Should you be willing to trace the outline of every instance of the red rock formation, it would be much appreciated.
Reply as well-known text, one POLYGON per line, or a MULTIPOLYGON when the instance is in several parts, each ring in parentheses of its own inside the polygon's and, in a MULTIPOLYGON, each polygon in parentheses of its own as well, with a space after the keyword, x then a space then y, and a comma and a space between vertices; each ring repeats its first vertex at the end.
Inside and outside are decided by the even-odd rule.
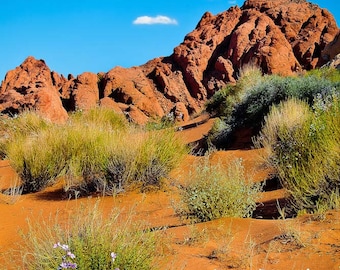
POLYGON ((15 69, 8 72, 2 84, 0 94, 0 112, 12 114, 16 114, 21 112, 26 109, 34 109, 50 120, 57 122, 64 122, 68 117, 66 110, 63 108, 60 96, 55 86, 55 83, 62 83, 63 79, 56 73, 52 73, 43 60, 37 60, 32 57, 28 57, 20 66, 15 69))
POLYGON ((106 73, 103 79, 104 82, 102 92, 103 90, 103 98, 108 97, 112 98, 115 102, 128 104, 134 106, 148 117, 164 116, 164 112, 159 103, 155 94, 155 89, 148 78, 145 75, 140 67, 135 67, 128 69, 120 67, 116 67, 107 73, 106 73))
POLYGON ((60 97, 65 110, 87 109, 99 104, 124 113, 134 121, 143 124, 150 118, 159 118, 171 111, 187 119, 190 114, 201 111, 209 97, 228 83, 236 81, 241 67, 250 62, 258 65, 264 73, 289 75, 296 71, 320 67, 340 53, 339 39, 340 33, 332 14, 305 0, 247 0, 241 8, 235 7, 216 15, 206 12, 195 29, 185 37, 183 42, 175 48, 171 56, 154 59, 139 67, 127 68, 116 67, 106 73, 97 74, 83 73, 75 78, 71 76, 67 79, 49 70, 43 61, 39 61, 29 58, 18 68, 8 73, 0 91, 0 112, 18 112, 25 108, 37 108, 53 119, 67 117, 65 111, 61 106, 60 97))
POLYGON ((95 107, 99 105, 99 98, 98 77, 95 73, 85 72, 75 78, 72 78, 66 82, 61 86, 61 96, 63 100, 68 101, 64 105, 68 111, 73 110, 86 110, 95 107))

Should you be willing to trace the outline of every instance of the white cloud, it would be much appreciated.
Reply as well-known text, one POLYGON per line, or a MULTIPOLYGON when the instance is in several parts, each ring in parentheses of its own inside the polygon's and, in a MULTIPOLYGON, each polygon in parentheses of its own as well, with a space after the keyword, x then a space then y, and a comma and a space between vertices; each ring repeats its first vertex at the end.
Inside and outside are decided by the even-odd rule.
POLYGON ((174 19, 170 18, 166 16, 159 15, 155 17, 145 16, 141 16, 136 18, 133 22, 133 24, 145 24, 149 25, 156 24, 172 24, 176 25, 179 23, 174 19))

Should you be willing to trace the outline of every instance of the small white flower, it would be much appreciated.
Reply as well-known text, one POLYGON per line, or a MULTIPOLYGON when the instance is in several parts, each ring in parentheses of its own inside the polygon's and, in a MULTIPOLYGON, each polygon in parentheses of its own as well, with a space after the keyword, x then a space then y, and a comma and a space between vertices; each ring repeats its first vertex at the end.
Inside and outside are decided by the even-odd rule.
POLYGON ((111 255, 110 253, 112 260, 112 262, 114 262, 117 256, 116 253, 112 252, 111 251, 111 255))

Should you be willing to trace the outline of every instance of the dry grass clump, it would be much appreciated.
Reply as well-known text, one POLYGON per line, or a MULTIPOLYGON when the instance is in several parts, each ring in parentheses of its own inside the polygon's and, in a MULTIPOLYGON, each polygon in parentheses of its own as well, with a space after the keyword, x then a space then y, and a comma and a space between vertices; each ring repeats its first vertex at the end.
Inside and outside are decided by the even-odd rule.
POLYGON ((262 82, 261 81, 266 79, 267 78, 263 77, 262 71, 260 67, 254 63, 253 64, 252 62, 245 65, 240 68, 239 73, 237 84, 238 84, 238 88, 241 89, 241 98, 247 92, 258 84, 262 82))
POLYGON ((97 127, 109 128, 122 130, 127 128, 128 126, 127 120, 125 119, 123 115, 115 112, 110 109, 103 107, 96 107, 84 112, 82 111, 76 111, 70 115, 69 123, 72 125, 81 125, 85 123, 88 125, 94 125, 97 127))
POLYGON ((245 176, 241 160, 232 161, 227 170, 218 165, 211 165, 206 159, 200 164, 195 164, 195 169, 191 172, 190 181, 181 191, 180 196, 180 201, 179 205, 175 206, 175 210, 181 217, 186 218, 194 222, 203 222, 225 217, 250 217, 256 207, 256 202, 259 197, 259 194, 262 188, 261 184, 254 184, 250 179, 245 176))
POLYGON ((85 195, 92 192, 100 192, 104 194, 120 192, 132 185, 145 189, 149 186, 160 186, 163 178, 176 166, 187 152, 186 146, 174 133, 173 129, 166 129, 158 131, 147 132, 143 129, 129 124, 121 116, 111 111, 99 108, 82 113, 78 112, 72 115, 67 123, 63 125, 56 125, 50 124, 42 127, 38 126, 32 130, 21 132, 20 128, 16 129, 5 144, 4 152, 14 168, 21 178, 23 183, 23 192, 26 193, 39 191, 50 185, 54 184, 59 177, 63 176, 66 180, 65 190, 72 196, 85 195))
POLYGON ((65 139, 59 129, 53 128, 38 131, 34 134, 26 135, 16 135, 16 140, 8 142, 6 153, 7 158, 10 160, 11 164, 22 180, 23 186, 23 193, 38 191, 50 185, 55 183, 56 178, 62 175, 65 169, 67 160, 67 156, 65 153, 65 139))
MULTIPOLYGON (((21 184, 21 180, 17 177, 13 177, 11 181, 10 187, 3 188, 0 184, 1 193, 0 191, 0 202, 3 202, 10 205, 15 204, 20 198, 22 194, 23 188, 21 184)), ((1 176, 0 178, 1 180, 1 176)))
POLYGON ((9 118, 8 116, 0 115, 0 158, 6 158, 6 147, 10 141, 16 141, 18 137, 19 139, 23 136, 33 135, 42 130, 49 128, 51 124, 48 120, 44 119, 40 114, 35 111, 23 111, 20 115, 13 118, 9 118))
POLYGON ((299 127, 300 126, 304 125, 312 113, 309 105, 302 101, 295 98, 293 98, 281 103, 277 106, 273 106, 269 114, 265 118, 265 124, 254 142, 254 143, 257 148, 263 147, 266 151, 265 156, 271 156, 272 150, 275 146, 279 137, 279 134, 285 130, 291 130, 299 127))

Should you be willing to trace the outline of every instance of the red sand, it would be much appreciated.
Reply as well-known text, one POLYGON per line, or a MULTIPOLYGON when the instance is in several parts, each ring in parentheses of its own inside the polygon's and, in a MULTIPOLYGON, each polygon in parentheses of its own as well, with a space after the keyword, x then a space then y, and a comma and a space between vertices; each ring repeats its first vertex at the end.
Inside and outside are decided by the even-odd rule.
MULTIPOLYGON (((168 243, 160 269, 253 269, 309 269, 321 270, 340 269, 340 211, 329 211, 323 220, 316 220, 308 215, 293 219, 280 220, 276 219, 255 219, 225 218, 209 222, 192 225, 185 225, 175 214, 170 202, 177 196, 175 188, 170 188, 166 190, 143 194, 132 192, 114 197, 105 197, 100 199, 100 208, 106 213, 116 206, 127 211, 135 206, 136 219, 148 221, 151 227, 168 226, 164 242, 168 243), (289 237, 289 233, 299 237, 289 237)), ((27 230, 27 218, 36 219, 46 218, 59 212, 66 213, 75 209, 85 202, 95 202, 97 198, 85 198, 74 200, 62 200, 59 191, 60 187, 54 186, 36 194, 22 195, 15 204, 8 204, 8 196, 0 194, 0 253, 4 253, 18 247, 23 240, 18 232, 27 230)), ((260 156, 261 150, 232 150, 215 152, 211 157, 211 162, 220 162, 224 164, 235 158, 242 158, 247 173, 254 176, 254 181, 263 181, 268 177, 269 171, 260 166, 260 156)), ((209 131, 213 122, 209 120, 203 124, 181 131, 181 135, 188 142, 196 141, 209 131)), ((282 199, 284 195, 283 191, 275 189, 264 193, 261 200, 263 209, 267 214, 276 211, 276 199, 282 199)), ((10 186, 15 173, 9 165, 8 161, 0 161, 0 188, 4 189, 10 186)), ((188 156, 183 162, 181 167, 173 172, 172 176, 187 174, 190 166, 198 157, 188 156)), ((4 256, 0 258, 0 265, 4 267, 14 262, 8 262, 4 256)))

